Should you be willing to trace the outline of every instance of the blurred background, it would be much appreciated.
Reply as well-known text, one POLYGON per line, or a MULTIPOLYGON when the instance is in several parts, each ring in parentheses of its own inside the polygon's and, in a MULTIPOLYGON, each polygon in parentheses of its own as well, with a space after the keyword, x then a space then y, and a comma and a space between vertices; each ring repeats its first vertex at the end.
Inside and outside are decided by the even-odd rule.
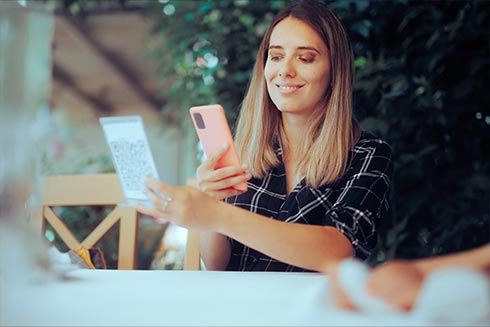
MULTIPOLYGON (((194 174, 200 155, 188 111, 190 106, 211 103, 222 103, 232 126, 235 121, 241 100, 246 90, 261 37, 277 12, 292 1, 218 0, 214 1, 126 0, 15 0, 0 3, 0 82, 2 119, 14 108, 23 108, 22 112, 43 127, 43 147, 39 147, 40 173, 44 175, 96 173, 115 171, 98 121, 98 117, 133 114, 142 115, 161 179, 170 183, 184 185, 194 174), (15 105, 14 94, 25 100, 15 105)), ((363 126, 389 142, 395 154, 395 174, 392 181, 392 205, 390 217, 383 223, 377 252, 371 259, 372 264, 394 258, 417 258, 469 249, 490 241, 490 100, 488 92, 490 79, 489 26, 490 2, 482 1, 336 0, 327 2, 343 21, 354 47, 356 72, 354 103, 356 114, 363 126)), ((185 231, 141 219, 138 269, 181 269, 185 231)), ((93 228, 110 208, 59 208, 61 217, 80 232, 80 238, 93 228)), ((110 267, 117 267, 117 231, 100 244, 110 267)), ((46 237, 62 249, 56 233, 48 228, 46 237)))

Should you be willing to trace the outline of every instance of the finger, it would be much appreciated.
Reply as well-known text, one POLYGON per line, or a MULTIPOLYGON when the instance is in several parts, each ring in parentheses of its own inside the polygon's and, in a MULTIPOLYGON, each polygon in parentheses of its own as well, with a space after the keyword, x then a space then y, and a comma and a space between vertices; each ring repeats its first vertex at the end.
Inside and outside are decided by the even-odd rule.
POLYGON ((243 191, 238 190, 231 188, 227 189, 213 192, 205 192, 209 195, 218 200, 223 200, 223 199, 238 195, 243 193, 243 191))
POLYGON ((206 192, 223 190, 228 189, 242 182, 247 182, 252 176, 249 174, 241 174, 232 177, 211 183, 209 182, 203 182, 199 183, 199 187, 202 191, 206 192))
POLYGON ((158 192, 151 190, 153 189, 146 188, 144 192, 147 196, 148 198, 159 212, 165 215, 168 215, 169 210, 168 206, 172 200, 173 199, 166 195, 161 196, 158 192))
POLYGON ((229 167, 225 167, 214 170, 208 172, 203 174, 203 173, 199 174, 199 179, 202 180, 212 181, 213 182, 218 181, 237 175, 242 175, 249 174, 249 172, 243 169, 243 166, 227 166, 229 167))
POLYGON ((410 311, 412 308, 417 298, 418 293, 417 289, 410 288, 402 292, 397 292, 399 293, 394 294, 387 298, 387 302, 392 306, 401 310, 406 311, 410 311))
MULTIPOLYGON (((172 194, 175 194, 175 187, 169 184, 167 184, 159 180, 151 178, 147 178, 145 181, 147 188, 154 192, 161 197, 165 197, 167 196, 171 198, 173 198, 172 194)), ((169 201, 168 198, 167 201, 169 201)))
POLYGON ((228 149, 229 147, 227 143, 224 143, 222 146, 211 154, 202 165, 202 166, 207 168, 210 169, 214 169, 215 166, 218 161, 228 149))
POLYGON ((136 203, 134 206, 135 209, 142 214, 147 216, 159 223, 166 224, 170 222, 169 220, 161 217, 157 217, 155 214, 155 208, 151 208, 144 206, 140 203, 136 203))
POLYGON ((418 292, 418 287, 410 280, 398 280, 395 285, 389 282, 389 277, 382 274, 377 275, 373 273, 372 277, 376 276, 379 278, 372 278, 367 281, 366 287, 368 295, 383 301, 394 308, 406 311, 410 311, 416 299, 418 292))
POLYGON ((138 203, 134 205, 134 206, 137 211, 143 214, 156 218, 161 216, 161 213, 155 208, 151 208, 143 205, 139 203, 138 203))
POLYGON ((351 302, 350 298, 346 295, 347 294, 337 287, 335 287, 333 291, 334 291, 335 300, 334 301, 336 305, 337 306, 345 310, 352 311, 356 310, 356 308, 352 301, 351 302))

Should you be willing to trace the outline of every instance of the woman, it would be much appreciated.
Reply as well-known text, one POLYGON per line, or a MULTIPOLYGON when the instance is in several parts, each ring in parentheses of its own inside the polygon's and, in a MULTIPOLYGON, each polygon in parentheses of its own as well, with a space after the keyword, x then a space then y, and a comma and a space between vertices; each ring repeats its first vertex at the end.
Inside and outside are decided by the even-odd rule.
POLYGON ((201 254, 207 269, 270 271, 320 271, 327 263, 355 255, 360 258, 367 258, 376 243, 376 226, 387 213, 390 178, 392 173, 391 150, 385 142, 361 130, 352 113, 353 54, 346 33, 340 22, 327 6, 316 1, 305 1, 293 5, 278 13, 264 37, 259 49, 249 89, 242 105, 236 133, 236 146, 244 165, 213 170, 214 165, 227 149, 220 149, 198 168, 200 190, 187 187, 176 187, 154 180, 147 180, 148 194, 156 208, 137 207, 139 211, 154 217, 164 217, 182 226, 201 231, 201 254), (248 179, 248 191, 241 193, 229 187, 248 179))

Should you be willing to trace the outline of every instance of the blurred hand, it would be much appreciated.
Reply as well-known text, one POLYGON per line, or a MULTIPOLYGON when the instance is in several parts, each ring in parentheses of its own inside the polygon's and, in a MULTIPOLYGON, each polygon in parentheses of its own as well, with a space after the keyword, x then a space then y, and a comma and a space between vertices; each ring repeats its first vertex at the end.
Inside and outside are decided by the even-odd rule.
POLYGON ((351 311, 355 310, 356 308, 354 304, 351 300, 347 294, 342 288, 339 281, 337 272, 340 262, 335 262, 337 263, 330 264, 327 268, 325 272, 330 278, 331 291, 332 293, 335 305, 343 309, 351 311))
POLYGON ((251 179, 251 175, 248 171, 248 167, 246 165, 240 166, 232 166, 220 168, 215 170, 214 168, 219 160, 228 149, 228 145, 226 143, 225 145, 209 156, 205 162, 197 168, 198 185, 201 190, 216 199, 220 200, 243 193, 243 191, 235 190, 232 186, 251 179))
MULTIPOLYGON (((383 301, 394 308, 405 311, 411 310, 417 299, 424 277, 422 273, 416 268, 414 264, 407 261, 395 260, 378 266, 372 270, 366 283, 366 290, 369 296, 383 301)), ((331 283, 331 289, 335 304, 342 309, 351 310, 357 309, 353 301, 342 288, 338 278, 338 270, 340 261, 327 267, 325 273, 329 275, 331 283)))
POLYGON ((220 212, 222 212, 221 206, 228 205, 219 201, 194 187, 188 186, 183 187, 167 184, 155 179, 148 178, 146 181, 147 188, 145 193, 154 206, 154 208, 146 207, 140 204, 136 204, 135 208, 140 212, 159 220, 163 219, 171 221, 180 226, 195 230, 204 231, 212 231, 219 227, 218 217, 220 212))
POLYGON ((385 301, 390 305, 398 309, 405 311, 411 310, 416 301, 424 279, 423 273, 418 270, 413 263, 408 261, 396 260, 378 266, 373 270, 366 286, 368 294, 374 297, 379 298, 385 301))

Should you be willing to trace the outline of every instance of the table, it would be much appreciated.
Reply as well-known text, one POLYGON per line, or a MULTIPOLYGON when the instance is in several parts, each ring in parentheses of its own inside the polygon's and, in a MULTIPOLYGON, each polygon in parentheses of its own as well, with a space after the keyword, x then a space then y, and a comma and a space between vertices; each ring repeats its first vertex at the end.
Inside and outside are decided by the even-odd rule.
POLYGON ((11 288, 11 292, 3 290, 0 305, 0 325, 11 326, 216 326, 427 326, 431 323, 407 314, 364 314, 340 311, 333 306, 329 297, 328 278, 320 274, 310 273, 236 272, 190 271, 144 271, 88 270, 77 269, 68 273, 65 280, 54 279, 21 287, 11 288))

